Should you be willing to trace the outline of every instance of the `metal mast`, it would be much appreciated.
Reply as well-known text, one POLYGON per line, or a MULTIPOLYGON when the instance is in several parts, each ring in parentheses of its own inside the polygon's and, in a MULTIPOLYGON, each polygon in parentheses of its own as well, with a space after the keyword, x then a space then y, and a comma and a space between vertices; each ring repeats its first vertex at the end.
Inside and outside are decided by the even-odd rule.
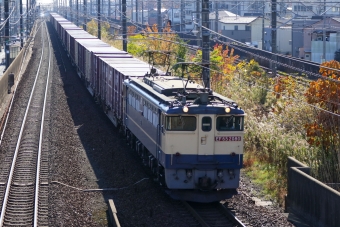
POLYGON ((210 88, 210 70, 209 66, 210 62, 210 39, 209 22, 209 0, 202 0, 202 51, 202 55, 203 71, 202 69, 203 77, 203 81, 205 85, 206 88, 210 88))
POLYGON ((83 28, 86 32, 87 28, 87 0, 83 0, 83 4, 84 18, 84 23, 83 28))
POLYGON ((100 0, 97 0, 97 12, 98 10, 97 14, 98 26, 98 38, 101 39, 101 25, 100 21, 101 22, 100 7, 100 0))
POLYGON ((6 20, 5 27, 5 47, 6 65, 6 70, 9 66, 10 57, 10 53, 9 44, 10 46, 9 39, 9 6, 9 2, 8 0, 4 0, 4 19, 6 20))
POLYGON ((272 75, 275 76, 276 76, 276 59, 277 61, 276 55, 277 51, 276 44, 277 32, 276 28, 277 8, 277 4, 276 0, 272 0, 271 17, 271 35, 272 43, 271 41, 272 53, 273 53, 272 58, 272 75))
POLYGON ((127 35, 126 18, 126 0, 122 0, 122 24, 123 40, 123 51, 127 51, 127 35))
POLYGON ((161 0, 157 0, 157 22, 158 26, 156 27, 158 27, 158 31, 160 32, 162 27, 162 23, 161 12, 161 0))

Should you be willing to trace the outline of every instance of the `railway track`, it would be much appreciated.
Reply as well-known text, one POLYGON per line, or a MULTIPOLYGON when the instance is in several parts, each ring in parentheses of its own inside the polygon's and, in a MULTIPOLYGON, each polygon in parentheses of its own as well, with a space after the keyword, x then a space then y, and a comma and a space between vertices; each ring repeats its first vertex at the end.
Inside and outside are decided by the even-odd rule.
MULTIPOLYGON (((32 88, 28 88, 31 92, 25 109, 23 108, 24 115, 20 115, 16 125, 12 129, 17 137, 10 139, 9 144, 11 149, 7 151, 0 174, 0 195, 1 207, 0 226, 48 226, 48 160, 47 151, 43 141, 44 134, 45 109, 47 101, 48 88, 50 73, 51 46, 45 22, 41 21, 36 31, 35 36, 39 36, 40 40, 36 38, 36 42, 40 42, 42 46, 39 64, 30 66, 32 71, 36 71, 34 82, 32 88)), ((7 128, 5 127, 5 133, 7 128)))
POLYGON ((194 217, 198 222, 198 223, 199 224, 194 226, 211 227, 245 227, 245 225, 241 222, 228 210, 221 204, 219 203, 212 203, 208 204, 196 203, 190 203, 183 201, 182 202, 183 204, 186 208, 194 217))

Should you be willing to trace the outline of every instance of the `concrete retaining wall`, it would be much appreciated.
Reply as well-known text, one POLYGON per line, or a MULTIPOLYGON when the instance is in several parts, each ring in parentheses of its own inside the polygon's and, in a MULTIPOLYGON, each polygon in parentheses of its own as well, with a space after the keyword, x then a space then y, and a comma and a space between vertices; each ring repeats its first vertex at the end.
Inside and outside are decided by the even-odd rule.
MULTIPOLYGON (((22 49, 21 50, 18 55, 0 78, 0 120, 4 115, 6 111, 13 94, 12 93, 14 90, 20 79, 21 75, 19 75, 21 66, 23 66, 22 69, 21 74, 23 74, 25 70, 25 66, 24 61, 28 60, 30 57, 30 53, 29 55, 31 44, 31 39, 33 38, 29 38, 22 49), (12 72, 14 75, 14 85, 10 87, 8 86, 9 76, 12 72), (25 58, 25 52, 27 49, 26 56, 25 58)), ((29 36, 32 37, 32 34, 29 36)))
POLYGON ((288 170, 287 195, 287 205, 288 211, 298 215, 306 221, 310 226, 329 227, 336 227, 340 226, 340 193, 328 186, 310 176, 310 168, 293 158, 289 156, 287 166, 288 170))

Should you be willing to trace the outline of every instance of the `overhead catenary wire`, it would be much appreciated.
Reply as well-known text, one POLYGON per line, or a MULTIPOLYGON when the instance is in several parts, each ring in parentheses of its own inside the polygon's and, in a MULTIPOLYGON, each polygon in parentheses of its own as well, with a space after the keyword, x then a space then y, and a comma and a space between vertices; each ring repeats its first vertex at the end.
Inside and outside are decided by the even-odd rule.
MULTIPOLYGON (((304 103, 306 104, 317 109, 324 111, 337 116, 340 116, 340 115, 334 113, 330 111, 328 111, 317 106, 307 103, 304 103)), ((152 39, 157 39, 169 42, 180 44, 181 43, 176 42, 163 39, 162 39, 155 37, 149 37, 152 39)), ((282 95, 281 93, 277 92, 274 91, 261 86, 259 86, 260 88, 265 89, 274 93, 280 94, 282 95)), ((286 98, 293 99, 295 98, 290 97, 286 97, 286 98)), ((204 66, 197 64, 198 66, 203 67, 204 67, 204 66)), ((321 75, 317 75, 320 77, 324 79, 326 78, 319 76, 321 75)), ((271 59, 267 59, 267 60, 272 61, 271 59)), ((207 29, 213 32, 215 32, 209 29, 207 29)), ((297 101, 302 101, 300 100, 294 100, 297 101)), ((334 70, 335 69, 329 68, 330 69, 334 70)), ((138 24, 135 26, 139 26, 138 24)), ((233 40, 237 42, 239 41, 233 40)), ((328 100, 324 100, 322 101, 326 101, 328 100)), ((218 35, 222 36, 219 34, 218 34, 218 35)), ((226 43, 229 44, 231 43, 226 43)), ((247 81, 242 81, 245 82, 247 81)), ((243 43, 242 45, 244 45, 243 43)), ((251 52, 250 54, 252 54, 251 52)), ((327 68, 326 66, 325 68, 327 68)), ((219 73, 221 73, 220 71, 219 73)), ((336 82, 338 82, 337 80, 336 82)))

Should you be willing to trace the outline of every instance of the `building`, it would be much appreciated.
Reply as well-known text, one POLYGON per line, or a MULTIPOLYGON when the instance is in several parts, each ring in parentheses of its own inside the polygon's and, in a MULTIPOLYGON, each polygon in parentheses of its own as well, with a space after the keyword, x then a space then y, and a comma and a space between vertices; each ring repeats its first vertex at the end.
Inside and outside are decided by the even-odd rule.
POLYGON ((236 16, 234 17, 225 17, 220 20, 218 24, 218 29, 222 35, 230 38, 244 43, 248 43, 251 45, 262 49, 263 27, 269 27, 270 21, 264 17, 264 21, 263 21, 262 17, 246 17, 236 16))
MULTIPOLYGON (((281 54, 290 55, 291 55, 292 47, 292 27, 290 26, 282 26, 277 29, 277 40, 276 45, 277 53, 281 54)), ((270 27, 266 27, 264 30, 264 46, 263 50, 270 51, 271 53, 272 49, 271 34, 272 29, 270 27)))
POLYGON ((340 26, 340 17, 314 17, 310 18, 297 19, 293 20, 292 29, 292 56, 321 63, 325 61, 334 60, 334 52, 340 48, 339 41, 340 43, 340 33, 337 31, 340 26))
POLYGON ((292 2, 292 10, 294 14, 294 17, 305 17, 309 18, 315 16, 323 15, 332 16, 340 16, 340 6, 339 4, 335 4, 327 3, 326 1, 314 0, 311 0, 307 1, 300 1, 302 2, 296 1, 292 2))
POLYGON ((210 28, 211 29, 217 32, 221 31, 218 29, 220 28, 216 28, 216 25, 219 23, 216 23, 216 15, 218 16, 217 21, 217 22, 224 18, 228 17, 232 17, 234 18, 238 16, 239 18, 240 16, 233 13, 229 11, 225 10, 218 10, 220 11, 216 11, 212 12, 209 14, 210 28))

